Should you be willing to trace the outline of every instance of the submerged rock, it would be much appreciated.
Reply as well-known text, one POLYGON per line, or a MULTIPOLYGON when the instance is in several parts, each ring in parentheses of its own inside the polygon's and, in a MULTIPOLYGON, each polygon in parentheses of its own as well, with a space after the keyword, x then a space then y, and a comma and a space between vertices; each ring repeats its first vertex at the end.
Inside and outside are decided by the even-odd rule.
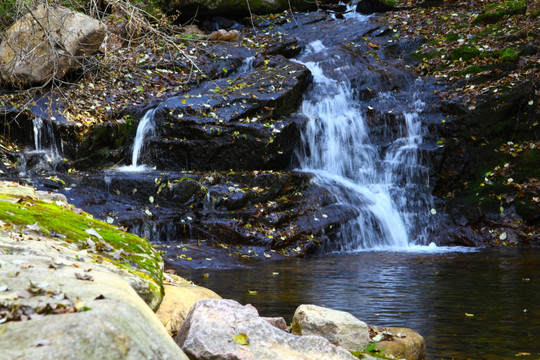
POLYGON ((99 48, 106 35, 105 27, 97 20, 82 14, 61 6, 41 5, 16 22, 6 33, 3 41, 0 45, 0 76, 5 83, 18 87, 45 83, 55 78, 59 79, 69 72, 78 69, 81 63, 81 58, 95 53, 99 48))
POLYGON ((296 336, 283 331, 268 323, 265 319, 260 317, 256 309, 249 305, 243 306, 232 300, 201 300, 196 303, 190 312, 186 321, 175 340, 192 360, 217 359, 301 359, 310 360, 357 359, 344 349, 333 345, 324 338, 317 336, 296 336))

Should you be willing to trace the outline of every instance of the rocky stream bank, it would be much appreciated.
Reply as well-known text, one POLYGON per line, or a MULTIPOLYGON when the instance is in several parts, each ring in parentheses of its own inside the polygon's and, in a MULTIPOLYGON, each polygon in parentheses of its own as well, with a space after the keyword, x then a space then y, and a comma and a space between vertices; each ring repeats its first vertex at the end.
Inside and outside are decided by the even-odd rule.
MULTIPOLYGON (((315 75, 296 57, 326 43, 329 58, 346 61, 347 65, 328 70, 336 80, 349 85, 371 128, 372 141, 384 154, 390 147, 389 137, 399 137, 405 130, 406 105, 418 92, 425 106, 422 115, 421 175, 426 194, 436 196, 430 204, 430 234, 422 241, 445 245, 488 246, 535 246, 539 243, 538 120, 538 5, 533 1, 493 1, 487 3, 438 1, 400 3, 377 9, 388 13, 367 18, 361 27, 351 27, 351 8, 328 4, 311 13, 291 12, 223 18, 209 8, 197 24, 154 35, 145 21, 128 20, 125 7, 105 6, 104 15, 85 36, 102 46, 73 50, 67 37, 55 39, 61 46, 52 52, 65 57, 45 69, 40 81, 34 73, 9 75, 3 61, 0 99, 2 130, 0 171, 4 181, 2 189, 2 239, 0 243, 0 342, 8 357, 43 358, 84 354, 89 358, 191 358, 353 358, 358 350, 367 358, 398 346, 393 355, 398 358, 423 358, 426 346, 419 335, 404 329, 378 329, 330 310, 299 307, 290 335, 283 320, 259 318, 256 309, 227 300, 163 272, 162 256, 137 234, 151 242, 184 247, 184 253, 173 256, 187 267, 223 266, 255 259, 265 260, 316 255, 339 243, 341 227, 360 214, 314 178, 313 172, 299 170, 299 156, 314 150, 301 145, 308 119, 300 110, 305 92, 313 88, 315 75), (138 157, 132 157, 138 126, 146 118, 151 124, 138 157), (507 3, 520 3, 519 10, 504 12, 507 3), (363 339, 359 347, 342 329, 349 328, 354 339, 363 339), (64 63, 71 67, 64 71, 57 67, 64 63), (388 96, 401 101, 388 104, 388 96), (239 314, 233 324, 229 314, 239 314), (163 326, 176 336, 173 341, 163 326), (157 310, 162 323, 151 312, 157 310)), ((36 10, 25 21, 47 16, 36 10)))
POLYGON ((289 329, 283 318, 263 318, 251 304, 244 306, 232 300, 223 300, 215 293, 169 273, 163 273, 163 263, 159 254, 144 240, 99 220, 67 203, 64 195, 39 191, 11 182, 1 182, 0 193, 3 213, 11 217, 1 221, 2 231, 0 241, 0 342, 2 359, 173 359, 351 359, 371 357, 421 359, 425 356, 425 343, 422 337, 410 329, 380 328, 369 326, 347 313, 311 305, 300 305, 289 329), (55 218, 56 222, 44 220, 48 216, 55 218))

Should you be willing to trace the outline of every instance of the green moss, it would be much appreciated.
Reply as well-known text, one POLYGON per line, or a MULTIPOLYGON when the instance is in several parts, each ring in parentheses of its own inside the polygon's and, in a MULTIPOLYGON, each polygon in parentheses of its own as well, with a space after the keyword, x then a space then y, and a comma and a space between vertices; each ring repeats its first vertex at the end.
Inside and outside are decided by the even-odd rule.
POLYGON ((502 26, 498 24, 494 24, 486 27, 475 36, 473 38, 474 41, 476 41, 484 39, 490 36, 499 36, 504 35, 504 32, 502 26))
POLYGON ((458 34, 454 33, 449 33, 444 37, 445 41, 451 42, 456 41, 461 37, 458 34))
POLYGON ((449 58, 452 60, 460 60, 467 61, 480 55, 481 53, 479 49, 476 46, 468 44, 465 44, 455 49, 449 54, 449 58))
POLYGON ((501 56, 501 62, 504 63, 509 63, 517 61, 517 60, 519 57, 520 51, 512 48, 506 48, 501 56))
POLYGON ((147 241, 135 235, 120 230, 114 226, 95 219, 87 213, 77 213, 68 208, 33 198, 16 195, 0 194, 0 219, 7 223, 22 226, 37 224, 42 232, 47 235, 52 236, 56 234, 55 238, 61 241, 76 245, 81 249, 88 249, 87 239, 92 237, 96 245, 95 258, 99 260, 108 261, 138 276, 151 281, 153 289, 152 290, 162 294, 162 280, 161 257, 147 241), (104 240, 99 240, 84 230, 94 229, 104 240), (115 251, 122 252, 118 260, 113 257, 115 251))
POLYGON ((487 51, 482 53, 479 57, 481 59, 487 58, 496 59, 500 58, 503 55, 504 51, 505 50, 495 50, 493 51, 487 51))
POLYGON ((525 14, 527 7, 527 5, 524 0, 516 0, 514 1, 508 1, 501 3, 493 3, 486 6, 482 11, 476 18, 473 23, 478 24, 484 23, 485 24, 492 24, 497 22, 505 16, 510 15, 525 14))
POLYGON ((470 65, 465 69, 461 71, 453 73, 453 75, 462 76, 469 74, 477 74, 481 72, 489 70, 493 68, 493 66, 487 65, 470 65))

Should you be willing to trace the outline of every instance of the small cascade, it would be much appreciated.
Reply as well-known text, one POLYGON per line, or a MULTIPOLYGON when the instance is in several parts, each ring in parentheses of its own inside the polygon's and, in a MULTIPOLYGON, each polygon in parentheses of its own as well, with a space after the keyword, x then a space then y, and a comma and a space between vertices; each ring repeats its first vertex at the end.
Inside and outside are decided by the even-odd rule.
POLYGON ((301 169, 316 174, 316 180, 336 196, 342 205, 357 214, 356 219, 343 225, 336 244, 331 245, 331 250, 349 251, 354 250, 387 248, 404 249, 416 243, 424 244, 426 231, 429 226, 431 199, 427 188, 423 188, 428 178, 427 167, 423 166, 420 151, 422 140, 422 128, 419 114, 424 104, 418 100, 407 106, 407 112, 394 116, 399 123, 397 134, 381 143, 373 139, 372 130, 364 118, 362 106, 354 97, 350 84, 343 80, 334 79, 325 74, 347 65, 323 56, 326 49, 321 41, 313 41, 298 61, 310 69, 314 80, 313 85, 304 98, 301 111, 309 120, 303 135, 303 149, 298 155, 301 169), (316 62, 311 59, 322 59, 316 62))
POLYGON ((40 117, 35 117, 33 120, 33 128, 34 138, 35 150, 41 150, 41 131, 43 127, 43 119, 40 117))
POLYGON ((251 56, 244 59, 240 67, 238 68, 237 73, 240 74, 248 72, 252 70, 253 70, 255 58, 254 56, 251 56))
POLYGON ((154 119, 155 109, 148 110, 140 121, 138 125, 132 151, 132 164, 128 166, 123 166, 118 169, 121 171, 142 171, 148 168, 144 165, 139 165, 138 163, 141 152, 144 146, 144 141, 146 136, 154 131, 154 119))
POLYGON ((33 127, 34 141, 35 151, 40 153, 44 153, 47 161, 51 162, 55 162, 61 160, 61 155, 58 149, 56 138, 53 127, 49 122, 45 121, 40 117, 36 117, 32 120, 33 122, 33 127))
POLYGON ((56 171, 57 166, 62 159, 62 155, 58 148, 57 142, 53 125, 51 122, 39 117, 34 117, 32 120, 32 131, 34 142, 34 149, 32 150, 21 153, 18 160, 19 163, 18 170, 21 176, 26 176, 30 173, 45 173, 53 171, 56 171))

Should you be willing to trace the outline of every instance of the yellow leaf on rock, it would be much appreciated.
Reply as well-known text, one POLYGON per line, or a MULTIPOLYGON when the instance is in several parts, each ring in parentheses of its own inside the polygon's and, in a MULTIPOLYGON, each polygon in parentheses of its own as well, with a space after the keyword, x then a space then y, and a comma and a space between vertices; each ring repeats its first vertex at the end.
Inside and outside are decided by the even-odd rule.
POLYGON ((240 333, 240 334, 234 336, 233 338, 233 342, 240 345, 249 345, 249 340, 248 336, 244 333, 240 333))

